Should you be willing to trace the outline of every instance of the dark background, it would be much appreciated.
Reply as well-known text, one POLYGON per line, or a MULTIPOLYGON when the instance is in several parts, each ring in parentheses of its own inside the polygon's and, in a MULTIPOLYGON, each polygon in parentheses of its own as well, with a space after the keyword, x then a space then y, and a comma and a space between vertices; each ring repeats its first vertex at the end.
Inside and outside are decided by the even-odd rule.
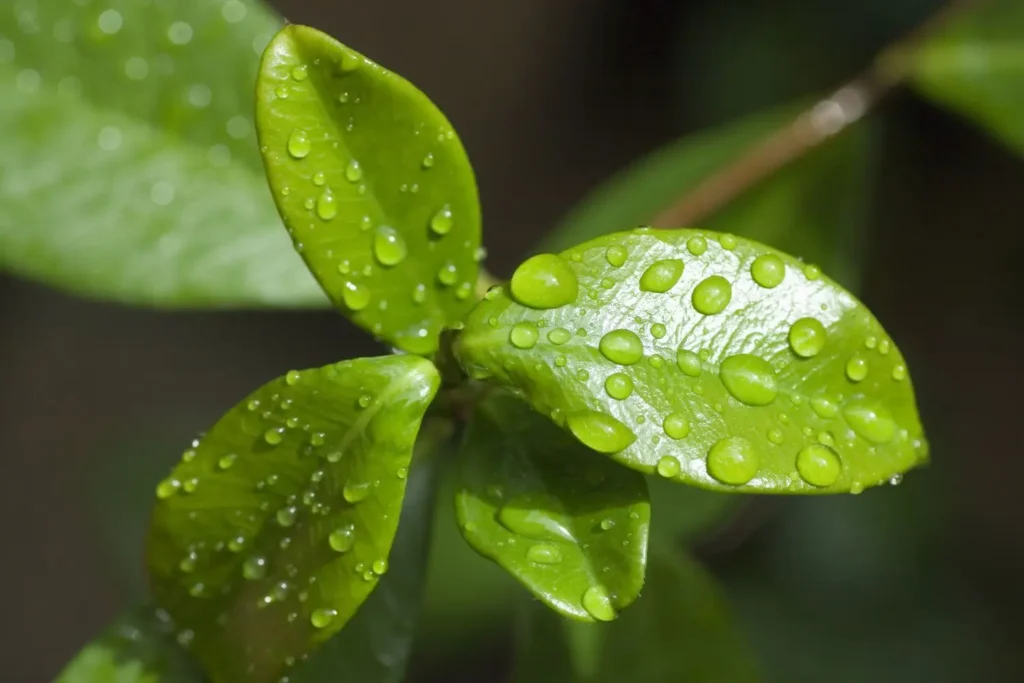
MULTIPOLYGON (((933 466, 898 487, 837 499, 770 501, 754 524, 701 545, 702 557, 726 584, 741 620, 774 681, 1024 681, 1024 515, 1021 511, 1024 281, 1024 162, 964 121, 902 90, 875 112, 882 137, 868 225, 867 273, 861 294, 908 356, 933 450, 933 466)), ((473 160, 482 196, 490 269, 505 276, 546 230, 596 183, 634 158, 678 136, 794 97, 827 90, 855 73, 881 47, 930 15, 938 3, 922 0, 847 3, 806 0, 687 2, 667 0, 376 0, 278 0, 275 4, 294 22, 316 25, 409 79, 429 94, 455 124, 473 160)), ((159 313, 73 299, 36 285, 0 277, 0 430, 4 467, 0 485, 2 681, 44 681, 138 592, 137 570, 112 563, 110 545, 136 547, 144 519, 123 519, 123 528, 104 521, 125 514, 117 501, 140 489, 148 499, 154 482, 131 476, 138 460, 170 462, 192 436, 253 387, 288 370, 378 352, 366 336, 332 312, 159 313)), ((470 648, 423 647, 414 672, 417 680, 501 680, 509 642, 482 638, 470 648)))

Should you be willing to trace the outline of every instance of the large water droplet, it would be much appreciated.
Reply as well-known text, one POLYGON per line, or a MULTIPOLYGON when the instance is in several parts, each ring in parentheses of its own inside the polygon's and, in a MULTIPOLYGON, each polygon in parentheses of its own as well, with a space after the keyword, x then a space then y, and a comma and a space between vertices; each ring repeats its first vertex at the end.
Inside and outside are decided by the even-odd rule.
POLYGON ((337 552, 342 553, 350 551, 354 545, 355 541, 354 529, 350 526, 345 526, 334 530, 329 536, 328 540, 331 548, 337 552))
POLYGON ((639 337, 631 330, 619 329, 606 333, 599 342, 599 350, 608 360, 621 365, 631 365, 636 363, 643 357, 643 346, 639 337))
POLYGON ((387 226, 379 226, 375 232, 373 246, 373 251, 378 262, 385 266, 395 266, 406 258, 408 250, 406 243, 394 228, 387 226))
POLYGON ((616 267, 621 267, 626 261, 628 257, 628 253, 626 249, 619 245, 613 245, 606 250, 606 259, 611 266, 616 267))
POLYGON ((616 618, 616 614, 607 591, 603 586, 595 585, 587 589, 582 598, 582 604, 587 613, 591 615, 594 619, 601 621, 611 621, 616 618))
POLYGON ((318 608, 311 613, 310 620, 311 624, 316 628, 320 629, 329 626, 336 616, 337 614, 336 610, 328 608, 318 608))
POLYGON ((567 423, 572 434, 585 445, 598 452, 605 453, 616 453, 626 448, 636 440, 636 435, 627 427, 615 418, 599 412, 586 410, 570 414, 567 418, 567 423))
POLYGON ((776 398, 778 391, 774 369, 769 363, 760 357, 749 354, 737 354, 724 359, 721 364, 719 376, 729 393, 742 403, 754 406, 763 406, 771 404, 776 398))
POLYGON ((686 416, 681 413, 671 413, 664 418, 662 425, 664 432, 671 438, 677 440, 684 438, 690 433, 690 423, 686 416))
POLYGON ((350 281, 346 281, 343 287, 342 296, 344 304, 352 311, 359 311, 365 308, 370 303, 371 297, 370 290, 364 285, 356 283, 350 281))
POLYGON ((454 223, 452 211, 448 205, 444 205, 438 212, 434 214, 430 221, 430 227, 433 232, 440 236, 446 235, 452 228, 454 223))
POLYGON ((330 188, 325 188, 317 198, 316 203, 316 211, 317 215, 321 220, 328 221, 332 220, 338 214, 338 206, 336 198, 330 188))
POLYGON ((805 317, 794 322, 790 328, 788 335, 789 344, 794 353, 803 358, 809 358, 818 354, 822 349, 826 341, 827 333, 823 324, 815 318, 805 317))
POLYGON ((869 367, 868 362, 866 357, 859 353, 855 353, 847 362, 845 368, 845 373, 848 379, 853 382, 859 382, 865 379, 868 373, 869 367))
POLYGON ((731 300, 732 290, 731 285, 728 280, 721 276, 715 275, 707 278, 699 283, 694 289, 692 296, 692 304, 697 311, 705 315, 711 315, 719 313, 724 310, 731 300))
POLYGON ((522 349, 530 349, 538 342, 539 334, 537 327, 532 323, 526 321, 517 323, 511 328, 509 338, 510 343, 517 348, 522 349))
POLYGON ((267 562, 265 557, 256 555, 248 558, 244 562, 242 568, 243 577, 249 580, 258 580, 262 579, 266 576, 267 568, 267 562))
POLYGON ((677 353, 677 365, 684 374, 691 377, 696 377, 701 374, 702 366, 702 362, 699 356, 695 353, 686 349, 680 348, 677 353))
POLYGON ((640 277, 639 286, 642 291, 656 293, 664 293, 673 287, 681 277, 684 266, 683 261, 679 259, 664 259, 656 262, 649 266, 640 277))
POLYGON ((815 444, 802 448, 797 455, 796 466, 800 475, 805 481, 814 486, 821 487, 831 486, 839 477, 842 467, 839 457, 832 449, 824 445, 815 444))
POLYGON ((527 551, 526 556, 529 561, 539 564, 559 564, 562 560, 562 553, 557 547, 551 544, 543 543, 532 545, 527 551))
POLYGON ((296 159, 303 159, 311 152, 311 144, 307 132, 301 129, 297 129, 292 131, 287 142, 287 148, 289 155, 296 159))
POLYGON ((615 373, 607 377, 605 384, 605 390, 610 397, 617 400, 624 400, 630 396, 634 387, 632 379, 624 373, 615 373))
POLYGON ((715 443, 709 450, 707 460, 707 469, 709 474, 722 483, 733 485, 744 485, 756 476, 759 466, 759 456, 752 443, 743 437, 734 436, 722 439, 715 443))
POLYGON ((571 338, 571 333, 565 328, 558 327, 553 329, 548 333, 547 337, 550 342, 555 345, 561 345, 567 343, 571 338))
POLYGON ((530 258, 518 267, 512 277, 510 284, 511 293, 518 302, 526 306, 537 309, 550 309, 560 307, 575 301, 578 293, 578 284, 576 275, 571 266, 559 256, 551 254, 541 254, 530 258))
POLYGON ((773 254, 763 254, 755 259, 751 266, 751 274, 755 282, 761 286, 770 289, 778 286, 784 279, 786 271, 784 263, 781 258, 773 254))
POLYGON ((897 426, 891 413, 883 406, 868 399, 855 399, 846 405, 843 410, 844 418, 850 426, 859 436, 873 443, 880 444, 888 443, 896 436, 897 426))

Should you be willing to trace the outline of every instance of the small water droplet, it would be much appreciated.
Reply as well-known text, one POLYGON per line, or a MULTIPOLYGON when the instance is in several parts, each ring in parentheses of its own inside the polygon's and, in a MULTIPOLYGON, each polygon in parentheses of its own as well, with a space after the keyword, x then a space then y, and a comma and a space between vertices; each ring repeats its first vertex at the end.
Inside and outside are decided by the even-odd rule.
POLYGON ((656 339, 660 339, 665 337, 667 333, 667 329, 664 324, 660 323, 653 323, 650 329, 651 335, 656 339))
POLYGON ((264 435, 264 439, 266 443, 272 446, 278 445, 282 442, 285 431, 285 427, 275 427, 265 431, 264 435))
POLYGON ((546 543, 538 543, 529 547, 526 554, 527 559, 531 562, 539 564, 559 564, 562 560, 562 553, 556 546, 546 543))
POLYGON ((156 496, 160 499, 165 499, 169 498, 179 491, 181 487, 181 483, 178 479, 172 478, 166 478, 159 483, 156 489, 156 496))
POLYGON ((346 166, 345 172, 345 176, 348 181, 354 183, 359 182, 363 176, 363 171, 358 161, 354 159, 351 159, 346 166))
POLYGON ((582 598, 582 604, 585 610, 595 619, 599 621, 611 621, 616 618, 616 614, 607 591, 603 586, 595 585, 587 589, 582 598))
POLYGON ((679 259, 664 259, 656 262, 649 266, 640 277, 639 284, 640 291, 655 293, 664 293, 673 287, 681 277, 684 266, 683 261, 679 259))
POLYGON ((656 466, 656 470, 659 475, 665 478, 670 479, 675 478, 681 472, 681 466, 678 459, 669 455, 665 455, 659 459, 656 466))
POLYGON ((665 417, 662 424, 663 429, 667 436, 675 440, 683 439, 690 433, 690 423, 686 416, 678 412, 674 412, 665 417))
POLYGON ((387 267, 392 267, 402 262, 406 258, 408 251, 406 243, 394 228, 387 226, 379 226, 375 232, 373 246, 373 251, 378 262, 387 267))
POLYGON ((619 245, 613 245, 608 248, 606 252, 606 259, 611 266, 616 267, 621 267, 626 261, 628 257, 628 253, 626 249, 619 245))
POLYGON ((867 358, 859 353, 855 353, 847 362, 845 368, 846 377, 853 382, 859 382, 864 380, 868 374, 869 368, 867 358))
POLYGON ((351 504, 356 504, 366 499, 370 495, 371 487, 369 483, 357 482, 347 482, 343 489, 343 496, 345 500, 351 504))
POLYGON ((905 365, 900 364, 893 367, 891 374, 892 378, 897 381, 901 381, 907 378, 907 370, 905 365))
POLYGON ((636 440, 636 436, 629 428, 613 417, 599 412, 586 410, 569 414, 567 418, 567 423, 572 434, 585 445, 598 452, 605 453, 613 453, 621 451, 629 446, 636 440))
POLYGON ((336 610, 328 608, 318 608, 311 613, 310 620, 311 624, 316 628, 320 629, 325 628, 331 624, 337 614, 336 610))
POLYGON ((374 561, 371 567, 373 573, 379 576, 385 574, 388 568, 388 562, 383 559, 379 559, 374 561))
POLYGON ((742 437, 734 436, 722 439, 715 443, 709 450, 707 460, 707 469, 709 474, 722 483, 733 485, 742 485, 747 483, 756 475, 759 468, 759 456, 752 443, 742 437))
POLYGON ((342 298, 345 304, 351 311, 359 311, 365 309, 370 302, 371 298, 370 290, 364 285, 348 281, 343 286, 342 298))
POLYGON ((549 254, 539 254, 525 261, 517 268, 511 279, 510 288, 513 297, 521 304, 536 309, 550 309, 560 307, 575 301, 578 293, 578 284, 576 274, 566 261, 557 255, 549 254))
POLYGON ((311 152, 311 143, 306 131, 299 129, 294 129, 291 133, 287 142, 287 148, 289 155, 296 159, 303 159, 311 152))
POLYGON ((735 236, 728 234, 724 234, 719 237, 719 242, 723 249, 731 251, 735 249, 737 245, 737 240, 735 236))
POLYGON ((304 64, 293 67, 291 71, 291 76, 293 80, 301 82, 307 79, 308 75, 308 66, 304 64))
POLYGON ((450 232, 454 224, 453 215, 449 206, 445 205, 436 213, 432 217, 430 221, 430 228, 436 235, 443 236, 450 232))
POLYGON ((353 527, 349 526, 345 526, 334 530, 329 536, 328 541, 331 548, 335 551, 341 553, 345 553, 349 551, 353 548, 355 541, 355 535, 353 527))
POLYGON ((696 377, 701 374, 702 366, 702 362, 699 356, 695 353, 686 349, 680 348, 677 353, 677 364, 680 370, 686 375, 692 377, 696 377))
POLYGON ((889 354, 891 348, 891 344, 889 340, 884 339, 879 342, 878 347, 878 352, 884 356, 889 354))
POLYGON ((857 399, 852 401, 843 408, 843 416, 854 432, 863 438, 873 443, 880 444, 888 443, 896 436, 897 426, 891 413, 883 406, 868 399, 857 399))
POLYGON ((750 271, 753 278, 756 283, 761 286, 770 289, 777 287, 784 279, 786 272, 785 265, 781 258, 773 254, 763 254, 755 259, 751 266, 750 271))
POLYGON ((437 278, 440 283, 445 286, 450 286, 454 285, 458 278, 458 271, 456 266, 452 263, 448 262, 439 269, 437 276, 437 278))
POLYGON ((699 312, 705 315, 712 315, 722 312, 730 302, 732 293, 731 283, 722 276, 714 275, 703 280, 695 287, 691 297, 694 308, 699 312))
POLYGON ((730 394, 742 403, 753 406, 763 406, 771 404, 776 398, 778 391, 774 368, 762 358, 749 354, 738 354, 725 358, 720 365, 719 377, 730 394))
POLYGON ((248 558, 243 562, 242 571, 244 578, 251 580, 258 580, 262 579, 266 576, 267 566, 266 557, 256 555, 248 558))
POLYGON ((287 527, 292 525, 295 523, 297 516, 297 508, 293 506, 286 506, 277 511, 275 516, 278 524, 283 527, 287 527))
POLYGON ((808 483, 817 487, 825 487, 833 485, 839 477, 842 467, 839 457, 832 449, 824 445, 814 444, 805 447, 798 452, 796 463, 797 469, 801 477, 808 483))
POLYGON ((782 431, 777 428, 772 428, 767 433, 767 437, 770 442, 774 444, 778 445, 782 443, 784 439, 784 435, 782 431))
POLYGON ((617 400, 624 400, 630 396, 634 387, 632 379, 624 373, 615 373, 607 377, 605 384, 605 390, 610 397, 617 400))
POLYGON ((819 279, 821 276, 821 271, 819 267, 813 264, 809 264, 804 267, 803 271, 806 278, 811 281, 819 279))
POLYGON ((424 169, 429 169, 433 167, 435 162, 434 154, 428 152, 424 157, 421 163, 424 169))
POLYGON ((185 573, 190 573, 195 570, 198 560, 198 555, 195 551, 191 551, 179 562, 179 569, 185 573))
POLYGON ((547 337, 548 341, 555 345, 561 345, 567 343, 572 337, 571 333, 566 328, 557 327, 548 332, 547 337))
POLYGON ((688 250, 692 255, 699 256, 706 252, 707 246, 707 240, 702 236, 696 235, 688 238, 686 245, 688 250))
POLYGON ((600 352, 610 361, 620 365, 631 365, 637 363, 643 356, 643 345, 639 337, 631 330, 619 329, 606 333, 599 342, 600 352))

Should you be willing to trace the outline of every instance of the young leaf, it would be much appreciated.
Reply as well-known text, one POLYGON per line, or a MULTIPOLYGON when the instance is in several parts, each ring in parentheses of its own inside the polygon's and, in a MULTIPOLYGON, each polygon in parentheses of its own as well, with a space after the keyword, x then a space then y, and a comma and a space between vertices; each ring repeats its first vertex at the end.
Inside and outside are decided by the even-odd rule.
POLYGON ((646 683, 704 681, 708 682, 751 683, 761 680, 754 657, 743 635, 734 625, 719 587, 711 576, 693 560, 680 552, 662 549, 651 553, 646 587, 643 595, 616 623, 596 625, 568 622, 544 609, 531 608, 525 627, 519 630, 519 648, 514 679, 515 683, 618 683, 631 680, 646 683))
POLYGON ((186 453, 171 475, 159 484, 148 546, 148 563, 156 599, 188 633, 191 647, 215 683, 239 680, 275 681, 287 665, 304 656, 344 626, 388 569, 388 556, 398 522, 409 464, 420 421, 439 384, 437 372, 429 362, 409 355, 344 362, 314 370, 294 371, 263 386, 232 409, 186 453))
POLYGON ((96 639, 84 647, 56 678, 56 683, 201 683, 204 679, 197 665, 175 639, 175 626, 165 612, 148 607, 134 609, 121 616, 96 639))
POLYGON ((432 513, 439 465, 437 451, 449 438, 453 427, 448 420, 428 417, 422 425, 409 475, 400 521, 389 560, 390 568, 369 598, 343 630, 330 639, 304 663, 287 675, 292 683, 318 683, 335 680, 342 671, 346 678, 363 683, 398 683, 403 680, 416 632, 428 552, 431 540, 432 513))
MULTIPOLYGON (((845 287, 855 287, 859 279, 860 259, 870 161, 871 130, 864 123, 827 142, 755 186, 700 223, 701 227, 760 241, 819 265, 845 287)), ((541 243, 541 252, 557 252, 590 239, 621 230, 623 226, 649 224, 662 211, 773 132, 793 119, 807 104, 795 104, 748 116, 730 123, 684 137, 642 159, 608 180, 583 200, 541 243)), ((672 225, 657 225, 662 228, 680 227, 672 225)))
POLYGON ((366 329, 404 350, 425 355, 435 349, 442 326, 459 321, 469 308, 477 276, 476 259, 480 241, 480 215, 475 181, 465 151, 445 116, 411 84, 319 31, 304 26, 288 26, 274 38, 264 55, 257 86, 257 129, 274 199, 299 252, 337 307, 366 329))
POLYGON ((953 21, 908 55, 896 55, 911 60, 915 84, 922 93, 942 104, 972 119, 1019 153, 1024 153, 1024 90, 1021 86, 1024 75, 1024 4, 1018 0, 991 0, 963 12, 953 21))
POLYGON ((139 304, 182 307, 262 305, 319 307, 328 303, 299 258, 289 249, 268 191, 252 129, 253 91, 259 55, 281 21, 258 0, 176 0, 142 3, 132 0, 93 2, 50 1, 6 4, 0 16, 0 188, 0 268, 84 295, 139 304))
POLYGON ((555 611, 583 621, 609 621, 636 598, 643 584, 650 514, 646 483, 642 476, 618 466, 587 449, 536 414, 527 405, 503 392, 492 394, 479 405, 468 428, 461 453, 462 487, 456 497, 456 509, 462 534, 474 549, 498 563, 555 611))
POLYGON ((593 240, 560 255, 540 255, 527 260, 515 271, 508 290, 494 288, 472 313, 453 350, 470 377, 491 380, 514 390, 588 446, 642 472, 718 490, 781 493, 855 492, 879 484, 926 460, 926 449, 904 360, 882 328, 861 303, 813 267, 755 242, 703 231, 638 229, 593 240))

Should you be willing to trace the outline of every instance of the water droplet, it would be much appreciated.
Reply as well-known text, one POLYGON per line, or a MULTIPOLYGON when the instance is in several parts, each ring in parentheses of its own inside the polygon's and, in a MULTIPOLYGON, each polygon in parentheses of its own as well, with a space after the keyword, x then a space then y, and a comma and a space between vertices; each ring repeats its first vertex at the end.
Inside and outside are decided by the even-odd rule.
POLYGON ((815 280, 819 279, 821 275, 821 271, 819 267, 813 264, 809 264, 804 267, 803 271, 805 276, 809 280, 815 280))
POLYGON ((359 408, 364 409, 370 406, 373 400, 371 396, 366 394, 362 394, 357 400, 357 404, 359 408))
POLYGON ((193 597, 199 597, 203 595, 205 591, 205 587, 204 583, 200 582, 196 582, 191 586, 189 590, 189 594, 193 597))
POLYGON ((311 624, 316 628, 320 629, 325 628, 331 624, 337 614, 336 610, 328 608, 318 608, 311 613, 310 620, 311 624))
POLYGON ((291 71, 291 75, 293 80, 301 82, 305 80, 308 76, 308 66, 304 64, 293 67, 291 71))
POLYGON ((665 455, 659 459, 656 466, 656 470, 659 475, 665 478, 670 479, 674 478, 681 472, 681 466, 678 459, 669 455, 665 455))
POLYGON ((828 419, 834 417, 838 414, 839 409, 836 403, 828 397, 823 395, 816 395, 811 398, 809 402, 810 406, 817 416, 823 419, 828 419))
POLYGON ((763 254, 755 259, 751 266, 750 271, 753 278, 756 283, 761 286, 770 289, 777 287, 784 279, 786 272, 785 265, 781 258, 773 254, 763 254))
POLYGON ((289 155, 296 159, 303 159, 311 152, 311 144, 307 132, 301 129, 297 129, 292 131, 287 142, 287 148, 289 155))
POLYGON ((893 367, 891 374, 892 378, 897 381, 901 381, 907 378, 907 370, 905 365, 900 364, 893 367))
POLYGON ((369 496, 371 488, 370 483, 351 482, 347 482, 343 489, 343 496, 346 501, 352 504, 355 504, 364 500, 369 496))
POLYGON ((252 580, 258 580, 262 579, 266 576, 267 566, 266 558, 261 556, 252 556, 245 560, 242 567, 242 572, 245 579, 252 580))
POLYGON ((335 530, 330 534, 328 539, 330 547, 335 551, 341 553, 345 553, 351 550, 355 542, 355 538, 354 529, 350 526, 342 527, 335 530))
POLYGON ((345 176, 348 181, 354 183, 359 182, 363 176, 363 171, 358 161, 354 159, 351 159, 346 166, 345 172, 345 176))
POLYGON ((884 339, 879 342, 878 347, 878 351, 881 355, 885 356, 890 352, 891 344, 889 340, 884 339))
POLYGON ((510 332, 509 339, 512 345, 520 349, 530 349, 538 342, 539 333, 535 325, 529 322, 519 322, 514 325, 510 332))
POLYGON ((275 516, 278 524, 283 527, 289 527, 295 523, 297 515, 297 509, 293 506, 286 506, 277 511, 275 516))
POLYGON ((634 387, 632 379, 624 373, 615 373, 607 377, 605 384, 605 390, 610 397, 617 400, 623 400, 629 397, 632 392, 634 387))
POLYGON ((156 496, 160 499, 166 499, 172 496, 180 490, 181 483, 178 479, 172 478, 168 478, 161 481, 156 488, 156 496))
POLYGON ((869 367, 867 359, 859 353, 855 353, 847 362, 845 368, 845 373, 848 379, 853 382, 859 382, 865 379, 868 373, 869 367))
POLYGON ((595 619, 601 621, 611 621, 616 618, 616 614, 607 591, 603 586, 595 585, 587 589, 582 598, 582 604, 585 610, 595 619))
POLYGON ((540 254, 525 261, 517 268, 511 279, 510 289, 513 296, 520 304, 537 309, 549 309, 561 307, 576 300, 578 289, 578 283, 575 273, 566 261, 557 255, 549 254, 540 254))
POLYGON ((282 442, 285 431, 285 427, 276 427, 267 430, 264 434, 264 439, 266 443, 272 446, 276 446, 282 442))
POLYGON ((527 551, 526 556, 530 562, 540 564, 559 564, 562 560, 562 553, 556 546, 546 543, 533 544, 527 551))
POLYGON ((605 531, 608 531, 614 528, 616 524, 614 520, 610 518, 604 518, 600 523, 600 528, 605 531))
POLYGON ((433 167, 435 162, 434 154, 428 152, 424 157, 421 163, 424 169, 429 169, 433 167))
POLYGON ((690 431, 690 423, 686 416, 680 413, 674 412, 665 417, 662 424, 663 429, 667 436, 673 439, 678 440, 686 437, 690 431))
POLYGON ((826 343, 827 333, 823 324, 815 318, 805 317, 794 322, 790 328, 788 335, 789 344, 794 353, 803 358, 809 358, 818 354, 826 343))
POLYGON ((585 369, 579 369, 576 374, 578 381, 587 381, 590 376, 589 372, 585 369))
POLYGON ((750 481, 757 473, 759 466, 759 456, 752 443, 742 437, 734 436, 722 439, 715 443, 709 450, 707 460, 707 469, 709 474, 722 483, 733 485, 743 485, 750 481))
POLYGON ((554 502, 542 497, 525 497, 512 500, 498 511, 498 521, 509 530, 516 534, 536 539, 566 540, 572 542, 576 541, 565 519, 548 508, 558 508, 554 502))
POLYGON ((571 338, 571 333, 565 328, 557 327, 548 332, 547 338, 553 345, 561 345, 567 343, 571 338))
POLYGON ((608 248, 606 252, 606 258, 609 264, 614 267, 620 267, 624 264, 628 257, 628 253, 626 249, 619 245, 613 245, 608 248))
POLYGON ((640 277, 639 286, 642 291, 656 293, 664 293, 673 287, 681 277, 684 266, 683 261, 679 259, 664 259, 656 262, 649 266, 640 277))
POLYGON ((891 413, 884 406, 867 399, 857 399, 852 401, 843 408, 843 414, 846 421, 859 436, 873 443, 882 444, 890 442, 896 436, 897 426, 891 413))
POLYGON ((688 376, 692 377, 696 377, 701 374, 702 366, 702 362, 699 356, 695 353, 686 349, 680 348, 677 353, 677 364, 681 371, 688 376))
POLYGON ((616 419, 608 415, 594 411, 587 410, 573 413, 568 416, 567 421, 570 430, 577 439, 585 445, 598 452, 605 453, 614 453, 623 450, 635 441, 636 435, 627 427, 616 419))
POLYGON ((732 291, 731 284, 724 277, 716 275, 707 278, 698 284, 694 289, 692 296, 692 304, 697 311, 705 315, 711 315, 719 313, 724 310, 731 300, 732 291))
POLYGON ((825 487, 833 485, 839 477, 842 467, 839 457, 832 449, 824 445, 815 444, 802 448, 797 455, 796 466, 801 477, 808 483, 817 487, 825 487))
POLYGON ((406 243, 394 228, 387 226, 379 226, 375 232, 373 246, 373 251, 376 258, 382 265, 390 267, 398 264, 406 258, 408 250, 406 243))
POLYGON ((244 535, 239 534, 239 535, 233 537, 228 541, 227 546, 231 552, 240 552, 245 546, 247 540, 244 535))
POLYGON ((735 249, 737 245, 737 240, 735 236, 728 234, 724 234, 719 237, 719 242, 724 249, 731 251, 735 249))
POLYGON ((781 444, 783 442, 784 438, 783 432, 776 428, 772 428, 767 433, 767 437, 770 442, 777 445, 781 444))
POLYGON ((469 282, 463 282, 456 290, 455 295, 458 300, 466 300, 471 294, 473 290, 473 284, 469 282))
POLYGON ((430 228, 436 235, 443 236, 450 232, 454 224, 452 211, 448 205, 444 205, 438 212, 434 214, 430 221, 430 228))
POLYGON ((285 377, 286 385, 293 386, 297 384, 301 381, 301 373, 296 370, 290 370, 286 373, 285 377))
POLYGON ((198 555, 195 551, 191 551, 179 562, 179 569, 185 573, 190 573, 195 570, 198 560, 198 555))
POLYGON ((643 356, 643 345, 639 337, 631 330, 619 329, 606 333, 599 342, 600 352, 609 360, 620 365, 631 365, 637 363, 643 356))
POLYGON ((688 250, 692 255, 699 256, 706 252, 707 246, 707 240, 702 236, 696 235, 688 238, 686 245, 688 250))
POLYGON ((763 406, 771 404, 777 396, 778 389, 774 370, 770 364, 760 357, 749 354, 736 354, 723 360, 720 367, 719 376, 729 393, 742 403, 753 406, 763 406))
POLYGON ((316 213, 321 220, 328 221, 332 220, 338 214, 338 204, 333 192, 329 188, 325 188, 316 199, 316 213))
POLYGON ((388 568, 388 562, 383 559, 379 559, 374 561, 371 568, 374 573, 379 576, 385 574, 388 568))
POLYGON ((182 490, 186 493, 193 493, 197 489, 199 482, 199 478, 193 477, 184 481, 182 486, 182 490))
POLYGON ((359 311, 365 308, 370 303, 371 295, 370 291, 366 286, 349 281, 346 281, 343 287, 342 297, 345 305, 352 311, 359 311))
POLYGON ((458 278, 458 274, 457 267, 453 264, 449 262, 444 265, 439 271, 437 277, 441 285, 450 286, 454 285, 458 278))

